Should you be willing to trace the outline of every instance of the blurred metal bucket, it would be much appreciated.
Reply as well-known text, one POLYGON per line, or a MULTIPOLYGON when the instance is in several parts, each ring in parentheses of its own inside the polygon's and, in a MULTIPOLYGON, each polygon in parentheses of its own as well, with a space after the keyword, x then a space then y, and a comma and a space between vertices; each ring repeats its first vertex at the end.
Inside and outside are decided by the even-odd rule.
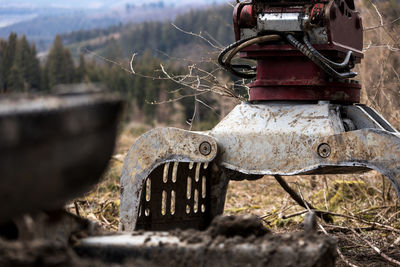
POLYGON ((11 95, 0 97, 0 222, 8 220, 24 213, 40 210, 48 210, 60 208, 69 200, 83 193, 96 183, 105 169, 114 149, 118 118, 122 109, 122 102, 117 96, 100 94, 69 94, 56 96, 31 96, 11 95))

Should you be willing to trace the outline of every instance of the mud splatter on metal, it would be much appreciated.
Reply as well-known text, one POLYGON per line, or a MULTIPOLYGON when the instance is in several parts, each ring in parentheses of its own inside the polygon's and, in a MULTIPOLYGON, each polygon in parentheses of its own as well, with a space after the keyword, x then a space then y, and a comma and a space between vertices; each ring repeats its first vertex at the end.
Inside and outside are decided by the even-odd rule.
POLYGON ((154 130, 142 136, 133 146, 126 160, 121 182, 123 189, 121 200, 121 230, 134 230, 137 218, 139 203, 144 181, 156 167, 163 163, 174 161, 213 162, 217 169, 229 171, 220 171, 217 175, 211 171, 212 182, 224 189, 214 194, 214 201, 219 202, 219 213, 224 202, 227 182, 223 179, 230 177, 245 176, 259 178, 263 175, 333 174, 358 172, 374 169, 389 177, 400 197, 400 168, 397 163, 400 158, 400 142, 399 133, 373 109, 358 105, 340 105, 322 101, 317 104, 285 102, 269 102, 257 104, 243 103, 239 105, 212 130, 202 133, 193 133, 170 128, 154 130), (210 155, 206 155, 209 149, 203 147, 204 142, 209 142, 211 146, 210 155))

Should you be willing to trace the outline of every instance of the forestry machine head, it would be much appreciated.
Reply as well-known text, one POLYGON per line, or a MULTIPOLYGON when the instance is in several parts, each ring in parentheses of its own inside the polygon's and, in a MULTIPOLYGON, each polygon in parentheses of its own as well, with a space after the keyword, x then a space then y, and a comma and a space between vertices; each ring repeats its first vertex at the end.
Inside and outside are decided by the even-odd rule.
POLYGON ((161 128, 145 133, 134 143, 125 160, 121 181, 121 210, 120 231, 131 231, 136 229, 165 230, 176 228, 206 228, 212 219, 223 212, 228 181, 241 179, 254 180, 267 175, 291 175, 352 173, 374 169, 386 175, 399 195, 400 175, 400 144, 399 133, 381 116, 373 109, 360 104, 360 84, 352 79, 358 74, 351 70, 363 58, 362 49, 363 39, 361 18, 355 7, 353 0, 310 1, 292 0, 270 0, 266 1, 254 0, 236 4, 233 16, 236 42, 225 49, 219 56, 219 62, 225 69, 242 78, 254 79, 249 85, 250 99, 238 105, 212 130, 204 132, 194 132, 173 128, 161 128), (257 60, 257 67, 232 62, 237 53, 241 58, 257 60))

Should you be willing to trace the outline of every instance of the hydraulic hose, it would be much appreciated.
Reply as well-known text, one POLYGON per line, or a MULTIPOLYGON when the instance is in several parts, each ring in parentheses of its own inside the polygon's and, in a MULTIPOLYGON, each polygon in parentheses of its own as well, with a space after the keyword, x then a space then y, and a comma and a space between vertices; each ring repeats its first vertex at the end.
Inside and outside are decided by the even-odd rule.
POLYGON ((322 69, 329 75, 338 79, 343 79, 352 78, 356 76, 358 74, 355 72, 348 72, 340 73, 338 72, 329 65, 323 61, 322 61, 310 50, 304 45, 297 40, 292 34, 287 34, 286 37, 287 41, 296 48, 313 62, 322 69))
POLYGON ((235 75, 244 78, 250 79, 255 77, 257 75, 254 73, 249 73, 239 72, 233 68, 254 69, 254 68, 248 65, 235 65, 231 64, 231 61, 236 54, 245 48, 254 44, 274 41, 278 41, 282 38, 278 35, 274 34, 270 35, 258 36, 252 37, 241 40, 229 46, 221 52, 218 58, 218 61, 220 65, 235 75), (229 53, 225 60, 224 59, 225 55, 229 52, 229 53))
MULTIPOLYGON (((334 69, 347 69, 352 53, 351 51, 348 52, 345 59, 342 63, 337 63, 328 59, 321 54, 309 43, 308 39, 304 38, 305 46, 301 43, 291 34, 287 34, 286 37, 287 41, 295 47, 329 75, 338 79, 354 78, 358 73, 349 71, 341 73, 334 69)), ((245 48, 254 44, 275 41, 279 41, 282 36, 275 34, 270 35, 256 36, 240 40, 230 45, 221 52, 218 58, 218 63, 233 74, 242 78, 250 79, 255 77, 257 73, 248 73, 235 70, 235 68, 240 68, 250 70, 254 70, 254 67, 242 64, 238 65, 231 64, 231 61, 236 54, 245 48), (224 59, 227 54, 229 55, 224 59)))
POLYGON ((230 51, 243 43, 256 37, 250 37, 248 38, 242 39, 228 46, 219 54, 218 59, 218 63, 223 67, 225 67, 225 64, 223 60, 224 56, 230 51))
POLYGON ((344 60, 342 63, 337 63, 332 61, 321 54, 315 49, 309 41, 306 35, 304 35, 303 39, 304 43, 309 50, 320 60, 328 64, 332 67, 336 69, 349 69, 349 62, 352 55, 352 51, 348 51, 344 60))

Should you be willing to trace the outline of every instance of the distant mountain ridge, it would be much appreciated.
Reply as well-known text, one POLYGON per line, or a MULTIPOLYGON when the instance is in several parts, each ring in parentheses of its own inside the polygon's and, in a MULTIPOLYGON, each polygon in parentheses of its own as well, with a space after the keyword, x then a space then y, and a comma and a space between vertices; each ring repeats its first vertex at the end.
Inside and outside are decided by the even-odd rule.
POLYGON ((130 57, 132 52, 138 53, 139 58, 147 49, 155 56, 163 58, 167 55, 179 57, 190 54, 195 57, 201 56, 209 56, 208 52, 212 53, 207 42, 184 32, 200 33, 217 45, 223 47, 233 42, 234 34, 232 22, 232 16, 233 8, 228 5, 219 5, 218 7, 192 11, 178 16, 174 19, 173 23, 176 27, 173 26, 171 21, 163 22, 154 21, 137 24, 130 24, 113 27, 83 31, 79 31, 68 34, 61 35, 63 42, 70 50, 72 55, 77 59, 82 52, 84 54, 93 52, 107 58, 118 59, 125 59, 130 57))
POLYGON ((185 13, 192 9, 204 8, 207 3, 211 3, 226 2, 221 0, 214 1, 206 0, 195 1, 193 0, 173 1, 169 0, 159 1, 117 0, 92 0, 86 1, 72 0, 66 1, 42 0, 21 0, 5 1, 0 0, 0 38, 7 38, 11 32, 15 32, 19 35, 26 35, 29 41, 35 42, 39 51, 44 51, 48 49, 55 35, 59 34, 63 34, 76 31, 103 28, 129 23, 138 23, 146 21, 158 21, 173 20, 177 15, 185 13), (79 8, 85 5, 85 8, 79 8))

